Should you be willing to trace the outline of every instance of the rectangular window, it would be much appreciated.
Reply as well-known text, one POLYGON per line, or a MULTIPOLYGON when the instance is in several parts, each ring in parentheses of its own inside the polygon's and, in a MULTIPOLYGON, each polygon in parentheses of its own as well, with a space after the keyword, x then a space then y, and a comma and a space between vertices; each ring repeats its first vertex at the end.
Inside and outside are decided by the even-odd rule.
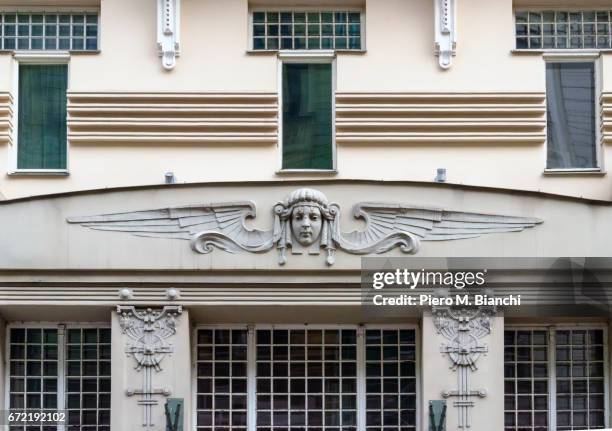
POLYGON ((254 11, 252 17, 253 25, 252 30, 254 50, 362 50, 362 42, 361 11, 329 11, 254 11))
MULTIPOLYGON (((111 344, 109 328, 69 328, 51 327, 13 327, 9 329, 9 410, 35 409, 66 410, 67 415, 65 427, 66 431, 110 431, 110 392, 111 344), (59 379, 64 379, 61 385, 59 379)), ((48 425, 11 426, 11 431, 23 431, 56 429, 48 425)))
POLYGON ((587 169, 598 168, 596 137, 596 103, 595 62, 546 62, 547 115, 547 169, 587 169))
POLYGON ((285 431, 289 429, 320 431, 353 431, 359 430, 416 431, 416 333, 415 329, 341 327, 317 328, 305 326, 291 327, 268 327, 256 327, 250 335, 246 329, 206 328, 197 330, 197 429, 210 431, 222 427, 246 431, 248 411, 252 411, 254 417, 250 418, 258 431, 285 431), (363 424, 359 425, 359 411, 365 411, 363 424))
POLYGON ((587 429, 601 429, 605 427, 605 349, 603 329, 562 329, 553 327, 546 329, 509 329, 505 331, 505 430, 564 431, 587 429))
POLYGON ((590 10, 586 11, 516 11, 515 19, 516 49, 610 49, 612 39, 610 29, 612 24, 611 17, 611 10, 590 10))
POLYGON ((202 329, 197 332, 197 422, 198 430, 206 430, 211 431, 219 427, 240 431, 246 431, 247 423, 247 329, 202 329))
POLYGON ((257 330, 257 430, 307 427, 308 429, 329 430, 355 430, 357 425, 357 357, 356 352, 357 334, 355 329, 340 330, 300 329, 257 330))
POLYGON ((17 169, 66 169, 67 141, 67 82, 68 68, 66 64, 24 64, 19 65, 18 114, 17 169))
POLYGON ((28 12, 0 12, 0 51, 31 50, 98 51, 98 13, 54 13, 38 12, 34 13, 28 12))
POLYGON ((283 62, 282 70, 282 169, 297 169, 330 170, 334 168, 333 151, 333 114, 332 63, 303 63, 283 62))
POLYGON ((377 431, 381 429, 400 429, 404 431, 416 431, 416 332, 411 330, 383 329, 367 329, 366 337, 366 429, 370 431, 377 431))

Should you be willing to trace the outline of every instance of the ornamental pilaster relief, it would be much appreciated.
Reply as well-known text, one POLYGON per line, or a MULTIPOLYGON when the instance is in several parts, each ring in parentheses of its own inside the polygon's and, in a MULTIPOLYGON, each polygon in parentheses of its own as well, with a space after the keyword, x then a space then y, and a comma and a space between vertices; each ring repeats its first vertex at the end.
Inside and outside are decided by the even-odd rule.
POLYGON ((159 397, 169 397, 172 393, 172 388, 166 387, 157 388, 154 384, 154 375, 162 371, 162 361, 173 353, 173 345, 169 340, 176 332, 177 318, 182 312, 182 306, 167 306, 162 309, 137 309, 133 306, 117 306, 117 312, 119 316, 119 323, 122 332, 130 341, 126 342, 125 350, 126 354, 134 359, 134 368, 142 374, 142 386, 138 388, 126 388, 127 397, 137 396, 141 399, 137 402, 143 409, 142 427, 146 430, 153 430, 155 425, 153 421, 153 408, 159 404, 159 397))

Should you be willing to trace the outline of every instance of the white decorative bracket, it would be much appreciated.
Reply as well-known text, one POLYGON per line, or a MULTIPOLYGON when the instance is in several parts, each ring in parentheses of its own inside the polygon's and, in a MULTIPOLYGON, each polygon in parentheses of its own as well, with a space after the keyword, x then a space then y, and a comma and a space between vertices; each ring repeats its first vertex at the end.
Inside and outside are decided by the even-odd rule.
POLYGON ((440 67, 444 69, 449 69, 452 64, 452 57, 456 55, 456 2, 459 0, 434 0, 435 6, 435 53, 439 58, 440 67))
POLYGON ((157 39, 158 53, 162 60, 162 65, 166 70, 170 70, 174 68, 176 64, 176 57, 179 56, 180 48, 180 0, 157 0, 157 39))

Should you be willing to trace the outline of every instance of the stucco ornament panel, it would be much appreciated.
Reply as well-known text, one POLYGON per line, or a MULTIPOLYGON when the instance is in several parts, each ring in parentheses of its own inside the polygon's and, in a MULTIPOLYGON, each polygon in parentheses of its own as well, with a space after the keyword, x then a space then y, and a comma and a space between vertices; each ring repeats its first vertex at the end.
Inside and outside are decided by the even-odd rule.
POLYGON ((180 52, 180 0, 157 0, 157 41, 158 53, 162 60, 162 65, 166 70, 170 70, 174 68, 176 64, 176 58, 180 52))
POLYGON ((396 248, 407 254, 416 254, 420 249, 422 241, 459 240, 494 233, 518 232, 541 223, 540 219, 465 212, 448 211, 440 208, 416 206, 398 203, 366 202, 355 204, 353 211, 354 218, 366 221, 365 230, 342 232, 341 227, 340 206, 329 201, 321 191, 301 187, 273 206, 274 224, 271 230, 248 229, 245 225, 246 218, 256 218, 255 204, 249 201, 241 202, 212 203, 110 214, 67 218, 67 223, 75 223, 94 230, 123 232, 142 237, 165 238, 190 241, 191 247, 196 253, 209 254, 216 248, 232 253, 241 252, 264 253, 276 248, 278 252, 278 263, 283 266, 288 260, 288 251, 295 255, 309 254, 318 256, 323 250, 328 265, 333 265, 337 249, 354 255, 381 254, 396 248))
POLYGON ((160 372, 162 360, 173 352, 173 345, 167 340, 176 333, 176 319, 182 312, 182 306, 167 306, 160 310, 150 308, 137 310, 134 306, 117 306, 117 312, 120 316, 119 323, 122 331, 131 341, 126 344, 125 352, 133 357, 138 371, 142 371, 143 381, 141 389, 129 388, 125 391, 128 397, 138 395, 142 398, 137 403, 143 407, 143 427, 147 430, 153 429, 154 425, 152 419, 152 408, 159 403, 154 397, 158 395, 169 396, 172 392, 170 388, 153 388, 153 372, 160 372))
POLYGON ((480 341, 491 333, 491 319, 497 312, 495 307, 462 308, 442 307, 434 307, 432 311, 437 332, 443 336, 448 342, 441 345, 440 351, 448 356, 451 362, 451 368, 457 373, 458 383, 457 389, 442 391, 441 395, 445 398, 454 398, 453 406, 457 408, 459 429, 464 430, 470 429, 469 409, 475 405, 474 398, 484 398, 488 395, 486 388, 470 389, 470 373, 477 371, 477 362, 482 354, 486 354, 488 350, 487 346, 480 341))
POLYGON ((444 69, 449 69, 452 64, 452 57, 456 55, 456 9, 456 2, 459 0, 434 0, 435 8, 435 52, 439 59, 439 66, 444 69))

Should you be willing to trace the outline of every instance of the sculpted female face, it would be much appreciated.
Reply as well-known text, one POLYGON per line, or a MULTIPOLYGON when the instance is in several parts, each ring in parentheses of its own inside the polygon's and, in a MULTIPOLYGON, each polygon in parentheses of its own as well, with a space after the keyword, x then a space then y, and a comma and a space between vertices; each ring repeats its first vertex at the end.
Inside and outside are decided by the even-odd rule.
POLYGON ((319 237, 322 227, 322 219, 320 209, 316 207, 306 206, 298 206, 294 208, 291 219, 291 227, 293 235, 301 245, 306 247, 312 245, 319 237))

